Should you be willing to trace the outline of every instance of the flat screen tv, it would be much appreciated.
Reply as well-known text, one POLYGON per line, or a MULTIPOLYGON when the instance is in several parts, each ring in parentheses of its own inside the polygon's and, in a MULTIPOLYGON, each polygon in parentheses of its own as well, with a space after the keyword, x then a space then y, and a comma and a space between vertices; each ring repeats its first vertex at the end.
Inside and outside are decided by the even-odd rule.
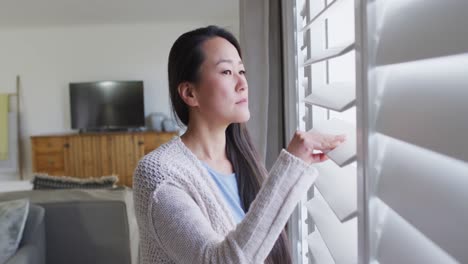
POLYGON ((78 129, 81 131, 122 130, 141 127, 145 125, 143 81, 101 81, 97 82, 69 83, 71 115, 71 125, 72 129, 78 129))

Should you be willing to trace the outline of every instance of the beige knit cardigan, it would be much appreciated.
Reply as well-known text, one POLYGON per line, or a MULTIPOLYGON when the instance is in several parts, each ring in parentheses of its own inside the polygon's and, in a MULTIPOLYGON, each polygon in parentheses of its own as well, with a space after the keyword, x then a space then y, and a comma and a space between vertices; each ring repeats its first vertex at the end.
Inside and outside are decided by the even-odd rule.
POLYGON ((144 157, 139 163, 134 175, 134 203, 140 234, 140 244, 139 255, 141 264, 166 263, 211 263, 215 264, 228 263, 238 264, 249 263, 263 263, 302 195, 310 188, 318 174, 316 169, 290 154, 286 150, 282 150, 245 217, 240 223, 236 225, 229 209, 213 180, 197 158, 177 136, 170 141, 144 157))

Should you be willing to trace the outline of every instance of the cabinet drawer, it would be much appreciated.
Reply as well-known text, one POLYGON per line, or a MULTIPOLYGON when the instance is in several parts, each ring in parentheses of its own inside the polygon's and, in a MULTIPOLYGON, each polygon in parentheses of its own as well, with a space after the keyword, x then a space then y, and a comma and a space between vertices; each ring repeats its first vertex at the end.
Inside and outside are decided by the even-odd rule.
POLYGON ((46 172, 59 171, 63 171, 64 169, 64 159, 63 154, 59 153, 57 154, 47 154, 37 155, 35 159, 35 171, 38 172, 46 172))
POLYGON ((63 152, 64 148, 65 139, 63 137, 59 137, 55 138, 56 137, 53 137, 49 138, 37 138, 33 139, 34 149, 35 153, 48 153, 59 152, 63 152))

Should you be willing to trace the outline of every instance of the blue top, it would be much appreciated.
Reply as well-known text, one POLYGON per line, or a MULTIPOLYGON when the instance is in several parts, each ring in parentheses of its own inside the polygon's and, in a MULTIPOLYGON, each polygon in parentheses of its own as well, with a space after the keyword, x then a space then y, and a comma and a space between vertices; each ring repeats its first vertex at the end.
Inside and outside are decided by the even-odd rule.
POLYGON ((209 174, 213 179, 221 192, 224 199, 228 205, 231 209, 232 214, 236 223, 239 223, 245 217, 245 213, 242 208, 240 200, 236 178, 236 174, 234 173, 227 175, 219 173, 212 169, 207 164, 202 161, 202 165, 203 164, 207 170, 209 174))

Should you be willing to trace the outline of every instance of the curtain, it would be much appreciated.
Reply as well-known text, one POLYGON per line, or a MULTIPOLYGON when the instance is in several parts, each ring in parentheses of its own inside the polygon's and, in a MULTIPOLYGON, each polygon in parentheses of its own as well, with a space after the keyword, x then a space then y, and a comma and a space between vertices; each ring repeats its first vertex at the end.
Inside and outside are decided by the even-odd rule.
POLYGON ((284 96, 282 52, 281 11, 281 0, 240 0, 240 39, 243 55, 244 64, 246 68, 249 87, 249 103, 251 118, 247 125, 256 148, 265 162, 267 169, 271 167, 281 150, 285 146, 284 131, 284 105, 283 100, 284 96))

